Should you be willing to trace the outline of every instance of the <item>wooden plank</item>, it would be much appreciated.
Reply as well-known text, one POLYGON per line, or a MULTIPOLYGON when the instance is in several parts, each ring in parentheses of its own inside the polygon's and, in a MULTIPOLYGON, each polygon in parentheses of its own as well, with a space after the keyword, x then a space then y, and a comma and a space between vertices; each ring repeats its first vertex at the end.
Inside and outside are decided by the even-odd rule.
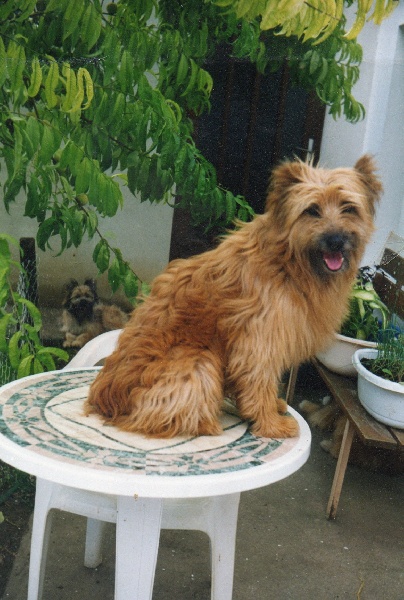
POLYGON ((347 419, 344 431, 343 438, 335 472, 332 486, 326 512, 328 519, 335 519, 343 484, 352 444, 355 434, 355 429, 349 419, 347 419))
POLYGON ((395 428, 390 428, 390 430, 392 434, 397 440, 399 447, 400 451, 404 451, 404 430, 395 428))
POLYGON ((360 403, 357 394, 357 383, 356 379, 341 376, 334 373, 325 368, 316 359, 313 363, 332 395, 351 422, 354 426, 361 441, 365 444, 387 449, 397 448, 398 442, 397 438, 393 436, 388 427, 377 421, 370 415, 365 410, 360 403))

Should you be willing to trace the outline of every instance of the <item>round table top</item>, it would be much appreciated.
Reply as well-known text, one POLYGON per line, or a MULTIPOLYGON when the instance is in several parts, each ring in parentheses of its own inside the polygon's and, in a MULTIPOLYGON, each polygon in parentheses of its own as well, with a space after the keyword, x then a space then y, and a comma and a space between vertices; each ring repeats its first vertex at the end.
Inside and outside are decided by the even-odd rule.
POLYGON ((90 368, 54 371, 24 378, 0 387, 0 459, 19 469, 41 478, 71 487, 116 495, 165 498, 200 497, 233 493, 264 486, 284 478, 296 471, 306 462, 310 452, 311 434, 308 425, 295 410, 288 408, 300 425, 300 437, 284 439, 259 438, 251 434, 247 423, 234 414, 222 412, 223 433, 219 436, 179 437, 171 439, 157 439, 122 431, 105 423, 98 415, 84 416, 83 405, 90 385, 100 368, 90 368))

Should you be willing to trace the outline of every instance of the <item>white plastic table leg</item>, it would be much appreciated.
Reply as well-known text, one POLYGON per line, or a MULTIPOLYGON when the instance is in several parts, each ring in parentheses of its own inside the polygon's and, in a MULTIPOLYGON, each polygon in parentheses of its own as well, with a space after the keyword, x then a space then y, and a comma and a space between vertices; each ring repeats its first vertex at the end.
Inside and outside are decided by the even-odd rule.
POLYGON ((102 546, 103 534, 107 523, 98 519, 89 518, 87 519, 86 538, 84 564, 87 568, 97 568, 102 562, 102 546))
POLYGON ((51 528, 52 513, 49 513, 54 485, 50 482, 37 477, 36 486, 35 505, 32 532, 31 541, 31 548, 29 570, 28 595, 27 600, 40 600, 42 596, 44 575, 45 571, 48 546, 51 528))
POLYGON ((116 539, 115 600, 151 600, 152 596, 156 564, 159 544, 162 509, 162 499, 145 499, 120 496, 118 497, 116 539))
POLYGON ((232 596, 234 572, 234 564, 236 541, 238 510, 240 497, 240 493, 236 493, 231 495, 221 496, 217 496, 212 499, 212 508, 209 521, 208 532, 211 542, 211 567, 212 577, 211 600, 231 600, 232 596))

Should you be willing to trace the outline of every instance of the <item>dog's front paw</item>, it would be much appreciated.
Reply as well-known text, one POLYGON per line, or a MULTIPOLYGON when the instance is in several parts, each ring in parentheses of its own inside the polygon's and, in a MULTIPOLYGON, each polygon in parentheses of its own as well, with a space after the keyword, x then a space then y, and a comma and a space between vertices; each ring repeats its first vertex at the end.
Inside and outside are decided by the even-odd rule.
POLYGON ((258 437, 277 438, 284 438, 297 437, 299 434, 299 426, 296 420, 293 416, 278 415, 272 418, 270 422, 260 423, 256 423, 253 425, 251 430, 254 435, 258 437))

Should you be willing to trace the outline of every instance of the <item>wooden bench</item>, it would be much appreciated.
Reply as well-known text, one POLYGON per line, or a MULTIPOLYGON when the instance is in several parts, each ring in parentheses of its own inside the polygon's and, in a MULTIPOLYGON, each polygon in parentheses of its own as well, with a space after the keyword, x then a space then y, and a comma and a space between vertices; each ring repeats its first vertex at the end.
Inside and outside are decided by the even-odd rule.
POLYGON ((347 417, 343 438, 335 472, 330 496, 327 508, 327 516, 330 520, 335 518, 352 444, 356 434, 365 445, 381 448, 389 449, 404 453, 404 431, 383 425, 374 419, 361 405, 357 396, 357 383, 356 379, 340 376, 328 370, 317 361, 312 361, 334 399, 347 417))
MULTIPOLYGON (((357 397, 357 383, 356 379, 335 374, 315 359, 312 362, 332 396, 346 417, 346 423, 327 509, 327 516, 330 520, 335 518, 347 466, 353 441, 356 436, 367 446, 389 449, 400 453, 404 453, 404 430, 388 427, 377 421, 364 410, 357 397)), ((393 313, 404 320, 404 239, 391 233, 386 245, 381 262, 382 271, 377 273, 374 282, 374 286, 380 297, 393 313)), ((292 404, 297 374, 297 369, 291 369, 286 395, 287 404, 292 404)))

